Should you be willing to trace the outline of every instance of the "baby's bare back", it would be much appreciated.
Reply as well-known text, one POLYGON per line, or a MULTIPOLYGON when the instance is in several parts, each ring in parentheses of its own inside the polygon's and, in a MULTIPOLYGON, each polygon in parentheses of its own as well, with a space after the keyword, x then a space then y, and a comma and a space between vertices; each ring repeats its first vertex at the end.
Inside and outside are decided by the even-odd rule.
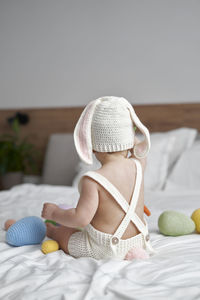
MULTIPOLYGON (((129 204, 130 203, 135 186, 136 172, 136 166, 134 160, 130 159, 121 160, 104 164, 100 169, 96 171, 107 178, 120 192, 129 204)), ((99 205, 96 213, 91 223, 97 230, 108 233, 113 234, 116 230, 121 222, 125 214, 121 207, 117 203, 111 195, 101 186, 98 183, 97 186, 99 197, 99 205)), ((142 180, 142 183, 137 206, 136 207, 136 212, 143 222, 144 208, 144 180, 142 180)), ((126 239, 134 236, 138 234, 139 232, 135 225, 131 221, 121 239, 126 239)), ((144 173, 144 166, 143 171, 144 173)))

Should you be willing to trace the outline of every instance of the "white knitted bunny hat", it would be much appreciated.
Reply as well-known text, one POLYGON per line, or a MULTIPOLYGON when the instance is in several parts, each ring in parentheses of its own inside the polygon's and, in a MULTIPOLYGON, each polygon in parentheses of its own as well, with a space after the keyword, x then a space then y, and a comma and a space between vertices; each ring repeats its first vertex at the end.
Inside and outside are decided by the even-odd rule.
POLYGON ((81 159, 88 164, 92 164, 93 162, 92 154, 94 150, 98 152, 115 152, 130 149, 134 147, 133 149, 135 157, 142 158, 148 154, 150 147, 150 138, 148 129, 143 125, 137 116, 131 104, 126 99, 121 97, 108 96, 106 97, 102 97, 92 101, 86 106, 77 123, 74 132, 74 140, 76 149, 81 159), (142 142, 134 146, 134 138, 135 134, 134 129, 134 125, 141 131, 145 138, 142 142))

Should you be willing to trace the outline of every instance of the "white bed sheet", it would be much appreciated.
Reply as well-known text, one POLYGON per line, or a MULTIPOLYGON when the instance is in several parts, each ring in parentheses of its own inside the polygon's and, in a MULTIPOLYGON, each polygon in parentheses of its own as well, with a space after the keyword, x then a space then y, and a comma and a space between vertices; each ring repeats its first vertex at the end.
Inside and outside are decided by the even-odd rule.
POLYGON ((25 184, 15 187, 9 191, 0 192, 0 299, 41 299, 70 299, 74 300, 79 299, 151 299, 200 299, 200 235, 194 234, 178 237, 165 237, 158 232, 157 221, 159 216, 164 210, 171 209, 183 212, 190 216, 193 211, 200 206, 200 191, 173 191, 145 192, 146 205, 152 210, 152 215, 148 220, 152 243, 158 253, 146 261, 137 260, 133 261, 105 260, 97 261, 91 258, 85 258, 75 259, 67 255, 61 250, 45 255, 40 251, 40 245, 34 245, 19 247, 11 247, 5 243, 5 232, 2 227, 6 219, 11 218, 19 219, 29 215, 39 216, 44 202, 65 203, 77 205, 78 193, 73 187, 60 187, 44 185, 37 186, 29 184, 25 184))

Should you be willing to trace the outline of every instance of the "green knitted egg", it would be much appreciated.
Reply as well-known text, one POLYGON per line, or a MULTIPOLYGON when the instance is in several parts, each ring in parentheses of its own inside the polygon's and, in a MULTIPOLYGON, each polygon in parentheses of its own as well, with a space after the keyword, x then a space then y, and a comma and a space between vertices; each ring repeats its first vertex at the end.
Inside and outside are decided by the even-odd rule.
POLYGON ((184 235, 192 233, 195 229, 195 224, 191 218, 187 216, 182 213, 174 211, 164 211, 160 216, 158 220, 158 226, 161 233, 165 235, 172 236, 177 236, 184 235))

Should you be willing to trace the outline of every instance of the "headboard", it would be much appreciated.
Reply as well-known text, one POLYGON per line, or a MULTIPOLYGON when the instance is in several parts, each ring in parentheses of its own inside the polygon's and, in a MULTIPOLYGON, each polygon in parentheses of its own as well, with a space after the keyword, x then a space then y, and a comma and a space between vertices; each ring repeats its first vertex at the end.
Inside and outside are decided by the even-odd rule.
MULTIPOLYGON (((30 141, 34 143, 42 153, 41 162, 42 163, 48 139, 49 136, 54 133, 67 133, 72 132, 79 117, 84 107, 68 107, 66 108, 48 108, 24 109, 15 110, 17 109, 0 110, 0 134, 7 132, 9 132, 9 126, 7 122, 7 118, 13 116, 18 111, 23 112, 28 114, 30 118, 30 122, 25 126, 21 126, 21 136, 28 136, 30 141)), ((188 127, 197 128, 200 132, 200 103, 188 103, 186 104, 172 104, 134 105, 134 109, 141 120, 148 128, 150 132, 165 131, 180 127, 188 127)))

